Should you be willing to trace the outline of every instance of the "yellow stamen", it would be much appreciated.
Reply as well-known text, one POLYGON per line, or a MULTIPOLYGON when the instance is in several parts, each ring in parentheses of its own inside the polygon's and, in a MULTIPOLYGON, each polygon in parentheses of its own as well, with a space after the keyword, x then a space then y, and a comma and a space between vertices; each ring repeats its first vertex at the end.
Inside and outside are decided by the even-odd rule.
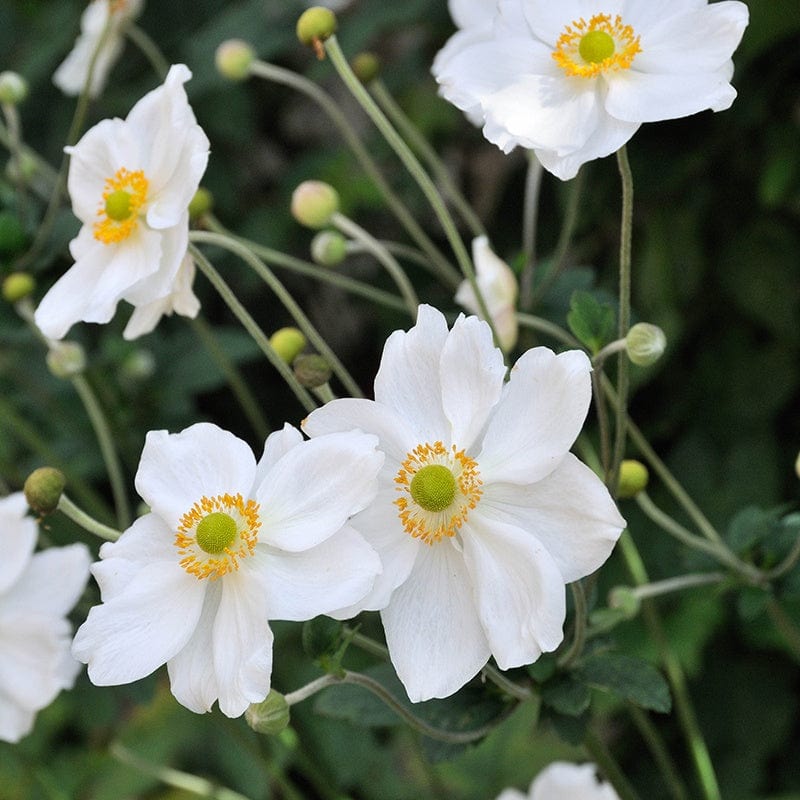
POLYGON ((641 51, 640 37, 635 35, 632 26, 623 24, 619 14, 613 20, 610 14, 598 14, 591 17, 588 23, 582 18, 567 25, 557 41, 552 57, 568 76, 591 77, 606 73, 630 68, 636 54, 641 51))
POLYGON ((138 224, 139 212, 147 199, 148 181, 142 170, 130 171, 122 167, 111 177, 106 179, 101 202, 97 214, 102 219, 94 224, 94 238, 106 244, 113 244, 123 241, 131 235, 138 224))

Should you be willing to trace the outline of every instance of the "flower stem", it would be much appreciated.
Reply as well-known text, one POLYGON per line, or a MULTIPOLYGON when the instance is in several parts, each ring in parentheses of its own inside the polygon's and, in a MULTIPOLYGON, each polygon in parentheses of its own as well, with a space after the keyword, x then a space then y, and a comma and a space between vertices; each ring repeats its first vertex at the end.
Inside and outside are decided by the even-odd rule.
POLYGON ((520 326, 532 329, 551 337, 557 341, 574 348, 582 349, 580 342, 567 331, 558 325, 543 318, 526 313, 517 313, 516 316, 520 326))
POLYGON ((288 693, 283 697, 289 707, 307 699, 327 687, 341 683, 342 679, 333 674, 325 674, 293 692, 288 693))
POLYGON ((536 265, 536 237, 539 201, 543 169, 541 163, 531 150, 528 155, 528 167, 526 177, 522 224, 523 236, 522 248, 524 260, 523 268, 520 279, 520 297, 519 308, 523 311, 529 311, 532 306, 534 277, 536 265))
POLYGON ((666 787, 674 800, 689 800, 688 791, 672 758, 660 734, 646 713, 639 707, 629 704, 628 710, 635 724, 646 743, 665 781, 666 787))
POLYGON ((133 22, 129 22, 126 27, 125 33, 130 40, 140 51, 151 65, 158 78, 163 81, 169 70, 170 64, 154 40, 141 28, 133 22))
POLYGON ((26 184, 23 172, 23 151, 21 127, 18 110, 13 103, 1 103, 1 107, 6 120, 8 135, 8 143, 10 155, 9 166, 13 172, 13 180, 16 185, 18 200, 17 205, 19 218, 25 218, 27 205, 26 192, 26 184))
POLYGON ((62 493, 57 506, 58 510, 86 531, 107 541, 116 541, 121 535, 120 531, 105 525, 94 519, 72 502, 66 495, 62 493))
POLYGON ((345 626, 344 631, 346 638, 350 640, 352 644, 384 660, 389 660, 389 653, 386 646, 360 633, 355 629, 345 626))
POLYGON ((500 671, 488 663, 480 670, 483 676, 494 684, 509 696, 521 701, 526 701, 537 696, 535 692, 530 688, 516 683, 508 678, 500 671))
POLYGON ((306 411, 313 411, 317 406, 314 400, 307 390, 301 385, 289 367, 277 354, 269 343, 269 339, 238 300, 235 295, 213 266, 197 248, 190 243, 189 249, 199 268, 209 280, 231 310, 260 348, 270 362, 276 369, 286 382, 306 411))
POLYGON ((575 581, 569 584, 572 593, 574 604, 574 631, 572 644, 569 648, 558 660, 558 666, 564 669, 568 668, 581 655, 586 639, 586 627, 588 612, 585 592, 581 581, 575 581))
POLYGON ((774 596, 769 596, 767 603, 767 612, 770 619, 790 650, 795 661, 800 662, 800 631, 780 603, 774 596))
POLYGON ((583 744, 605 777, 611 784, 621 800, 639 800, 637 793, 632 788, 606 745, 594 730, 590 726, 587 730, 583 744))
POLYGON ((631 590, 631 594, 639 599, 651 598, 699 586, 722 583, 728 576, 723 572, 708 572, 683 575, 638 586, 631 590))

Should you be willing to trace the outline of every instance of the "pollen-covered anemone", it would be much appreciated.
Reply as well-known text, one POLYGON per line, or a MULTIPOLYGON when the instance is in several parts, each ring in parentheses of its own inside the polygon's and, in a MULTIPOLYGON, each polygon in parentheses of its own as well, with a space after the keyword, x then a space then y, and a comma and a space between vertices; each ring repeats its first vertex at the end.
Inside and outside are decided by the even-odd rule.
POLYGON ((485 137, 507 153, 516 146, 533 150, 545 168, 564 180, 573 177, 583 163, 612 153, 628 141, 642 123, 683 117, 708 109, 719 111, 729 108, 737 94, 730 83, 733 72, 732 56, 748 22, 748 6, 736 0, 709 3, 705 0, 674 0, 666 4, 645 0, 504 0, 491 4, 495 11, 492 24, 456 32, 434 62, 433 72, 444 96, 471 117, 483 120, 485 137))
POLYGON ((70 156, 68 185, 73 211, 83 224, 69 251, 76 262, 50 289, 36 309, 35 322, 46 336, 60 340, 76 321, 106 323, 113 317, 119 300, 125 300, 137 308, 124 335, 129 339, 151 330, 164 312, 196 315, 199 305, 190 288, 195 267, 187 263, 189 205, 207 165, 210 143, 194 117, 183 84, 192 76, 186 65, 172 65, 163 85, 152 91, 135 104, 126 119, 103 120, 88 131, 75 146, 66 148, 70 156))
POLYGON ((388 338, 375 382, 375 400, 337 399, 311 413, 301 427, 313 437, 357 429, 377 435, 386 458, 375 500, 351 522, 380 554, 384 569, 361 607, 380 610, 391 659, 412 702, 451 695, 472 678, 492 655, 502 670, 530 663, 562 642, 565 614, 565 585, 595 571, 607 558, 625 524, 604 485, 591 470, 569 453, 587 414, 591 392, 589 359, 581 350, 556 354, 543 346, 528 350, 513 366, 508 383, 501 351, 494 347, 489 326, 475 317, 459 317, 450 331, 442 313, 424 304, 411 331, 396 331, 388 338))
POLYGON ((73 655, 88 664, 89 677, 97 686, 134 682, 166 663, 173 695, 195 713, 207 712, 217 699, 222 712, 231 718, 241 715, 250 703, 262 702, 270 690, 272 659, 270 619, 303 620, 358 603, 370 590, 381 567, 377 554, 348 523, 349 517, 370 503, 376 492, 376 476, 383 462, 374 436, 356 432, 304 441, 300 431, 288 425, 269 436, 259 463, 246 443, 212 424, 199 423, 178 434, 157 431, 148 433, 136 478, 137 491, 151 508, 113 543, 105 543, 92 570, 101 590, 103 604, 94 607, 74 638, 73 655))

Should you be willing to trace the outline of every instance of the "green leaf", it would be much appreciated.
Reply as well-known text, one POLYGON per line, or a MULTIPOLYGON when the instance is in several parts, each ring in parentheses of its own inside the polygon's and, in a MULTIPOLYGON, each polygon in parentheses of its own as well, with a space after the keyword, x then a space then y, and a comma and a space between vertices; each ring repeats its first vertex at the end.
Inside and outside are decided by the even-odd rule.
POLYGON ((604 652, 592 655, 573 671, 574 677, 588 686, 615 694, 643 708, 666 713, 671 710, 671 698, 667 682, 658 670, 649 662, 617 653, 604 652))
POLYGON ((570 305, 570 310, 567 316, 568 326, 575 336, 595 354, 613 339, 615 329, 615 311, 609 304, 600 303, 591 292, 583 291, 577 291, 572 294, 570 305))
POLYGON ((577 717, 587 710, 591 701, 591 694, 587 684, 575 680, 571 675, 562 675, 546 684, 542 691, 542 700, 544 704, 565 715, 577 717))
POLYGON ((780 511, 774 509, 766 510, 753 506, 749 506, 738 512, 730 522, 725 537, 729 546, 739 555, 749 551, 776 531, 780 525, 778 517, 780 511))

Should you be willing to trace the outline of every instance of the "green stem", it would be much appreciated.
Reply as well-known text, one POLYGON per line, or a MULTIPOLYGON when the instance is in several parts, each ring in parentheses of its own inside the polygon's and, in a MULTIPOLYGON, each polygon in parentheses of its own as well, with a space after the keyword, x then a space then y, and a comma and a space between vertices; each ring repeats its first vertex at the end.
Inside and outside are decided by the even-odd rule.
POLYGON ((484 227, 472 208, 455 185, 448 170, 435 151, 394 99, 380 78, 376 78, 367 86, 388 118, 425 162, 447 197, 460 215, 474 238, 486 234, 484 227))
POLYGON ((516 317, 520 326, 532 329, 544 334, 572 348, 583 349, 581 343, 567 331, 558 325, 543 318, 524 313, 517 313, 516 317))
POLYGON ((335 374, 352 397, 364 397, 360 388, 333 351, 283 285, 265 263, 260 259, 246 246, 234 238, 211 232, 193 230, 190 234, 190 242, 203 242, 215 245, 235 254, 251 267, 267 285, 290 314, 309 341, 326 360, 335 374))
POLYGON ((403 269, 393 256, 384 247, 365 230, 341 213, 337 212, 331 216, 331 223, 342 233, 360 242, 384 267, 394 281, 405 301, 406 307, 413 320, 416 318, 419 301, 414 289, 403 269))
POLYGON ((436 266, 442 279, 453 288, 458 285, 459 276, 450 263, 431 240, 386 181, 375 162, 366 149, 344 114, 333 99, 313 82, 294 72, 262 61, 256 61, 250 67, 251 74, 293 88, 309 97, 320 106, 337 128, 365 173, 376 186, 396 218, 412 239, 436 266))
POLYGON ((529 150, 528 157, 528 167, 526 177, 523 211, 523 240, 522 247, 524 259, 524 264, 520 279, 520 300, 519 307, 521 311, 528 311, 532 308, 534 278, 536 265, 536 237, 539 201, 543 168, 539 160, 533 152, 529 150))
POLYGON ((689 800, 688 791, 672 758, 660 734, 646 713, 639 707, 629 704, 628 710, 635 724, 646 743, 662 775, 665 779, 666 786, 673 800, 689 800))
POLYGON ((767 612, 773 624, 784 640, 796 661, 800 662, 800 631, 780 603, 774 596, 769 596, 767 603, 767 612))
POLYGON ((530 688, 516 683, 508 678, 500 671, 490 664, 487 663, 481 670, 482 675, 511 697, 520 701, 526 701, 537 696, 535 692, 530 688))
POLYGON ((126 26, 125 33, 130 40, 142 53, 151 65, 154 71, 160 80, 164 80, 169 70, 170 66, 169 62, 153 39, 141 28, 137 25, 131 22, 126 26))
POLYGON ((66 516, 86 531, 107 541, 116 541, 121 535, 120 531, 105 525, 94 519, 76 505, 63 493, 59 499, 57 508, 66 516))
POLYGON ((765 580, 772 581, 781 577, 790 571, 800 558, 800 535, 795 541, 790 551, 781 563, 772 569, 763 573, 765 580))
POLYGON ((342 679, 333 674, 325 674, 302 687, 283 696, 288 706, 294 705, 307 699, 327 687, 341 683, 342 679))
POLYGON ((384 660, 389 660, 389 653, 386 646, 360 633, 355 629, 345 626, 344 631, 345 636, 356 646, 367 652, 384 660))
POLYGON ((588 728, 583 742, 586 749, 604 776, 612 785, 621 800, 639 800, 639 797, 630 784, 604 742, 592 728, 588 728))
POLYGON ((602 367, 607 358, 616 353, 619 353, 627 349, 627 339, 618 339, 603 347, 592 359, 593 366, 596 370, 602 367))
POLYGON ((573 640, 569 649, 558 658, 558 666, 565 669, 572 665, 581 654, 586 640, 586 628, 588 611, 585 592, 581 581, 575 581, 569 585, 572 592, 574 604, 574 629, 573 640))
POLYGON ((1 103, 2 111, 6 119, 7 126, 10 157, 9 164, 18 195, 18 216, 23 219, 27 216, 26 211, 27 202, 26 197, 26 188, 22 164, 22 156, 23 150, 21 128, 18 111, 15 105, 11 103, 1 103))
POLYGON ((241 304, 232 291, 213 266, 197 248, 190 243, 189 249, 199 268, 209 280, 225 302, 271 363, 281 375, 306 411, 311 412, 317 407, 315 401, 309 393, 299 382, 289 367, 275 352, 270 343, 268 338, 241 304))
POLYGON ((699 586, 717 584, 722 583, 727 577, 726 573, 716 572, 689 574, 650 583, 633 588, 630 594, 639 599, 651 598, 699 586))

